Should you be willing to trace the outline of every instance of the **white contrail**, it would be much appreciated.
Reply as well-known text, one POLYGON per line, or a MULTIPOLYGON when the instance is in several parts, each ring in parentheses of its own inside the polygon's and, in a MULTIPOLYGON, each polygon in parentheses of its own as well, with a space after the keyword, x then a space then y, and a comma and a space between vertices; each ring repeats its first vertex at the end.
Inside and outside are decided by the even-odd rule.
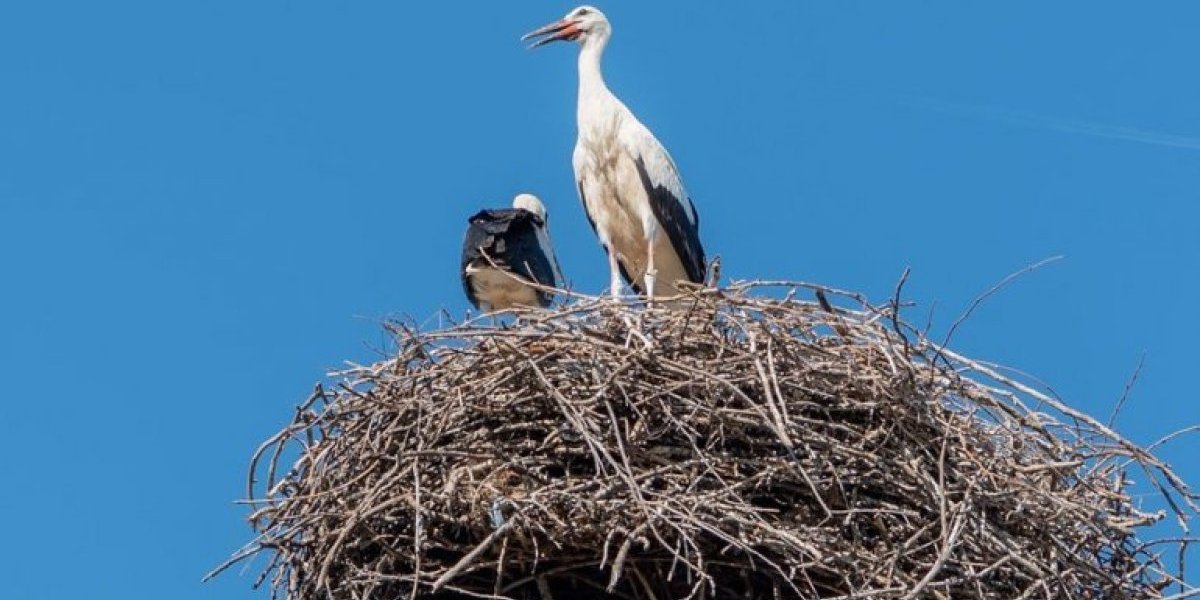
POLYGON ((1043 115, 985 105, 962 104, 927 98, 908 96, 896 96, 903 103, 914 107, 928 109, 946 113, 1055 130, 1064 132, 1159 146, 1200 150, 1200 138, 1196 138, 1129 127, 1115 126, 1043 115))

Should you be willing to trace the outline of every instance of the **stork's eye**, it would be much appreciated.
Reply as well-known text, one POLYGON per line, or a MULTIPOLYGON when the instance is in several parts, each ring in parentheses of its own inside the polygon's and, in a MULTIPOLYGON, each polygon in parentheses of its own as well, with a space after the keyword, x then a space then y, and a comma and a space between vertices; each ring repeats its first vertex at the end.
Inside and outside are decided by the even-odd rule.
POLYGON ((584 16, 591 13, 590 9, 585 8, 581 8, 577 10, 577 16, 584 16))

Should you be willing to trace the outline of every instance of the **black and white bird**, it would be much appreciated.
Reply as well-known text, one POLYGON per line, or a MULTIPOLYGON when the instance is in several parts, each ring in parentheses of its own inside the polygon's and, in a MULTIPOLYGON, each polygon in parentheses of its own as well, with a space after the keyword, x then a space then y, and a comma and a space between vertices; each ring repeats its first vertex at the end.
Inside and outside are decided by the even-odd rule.
POLYGON ((521 306, 530 307, 549 305, 555 296, 552 291, 531 286, 530 282, 549 288, 560 288, 564 283, 554 252, 549 233, 546 210, 538 198, 529 194, 522 194, 515 197, 512 209, 483 210, 469 218, 463 245, 460 273, 464 290, 470 302, 478 309, 490 312, 521 306))
POLYGON ((705 275, 705 254, 700 240, 698 214, 684 186, 675 163, 661 143, 606 86, 601 69, 601 58, 613 30, 604 14, 592 6, 580 6, 560 20, 529 33, 523 39, 539 38, 531 48, 561 40, 578 42, 582 47, 578 59, 579 81, 577 114, 578 136, 573 157, 578 192, 592 226, 609 257, 612 295, 620 295, 622 275, 636 291, 651 297, 678 295, 677 281, 702 283, 705 275))

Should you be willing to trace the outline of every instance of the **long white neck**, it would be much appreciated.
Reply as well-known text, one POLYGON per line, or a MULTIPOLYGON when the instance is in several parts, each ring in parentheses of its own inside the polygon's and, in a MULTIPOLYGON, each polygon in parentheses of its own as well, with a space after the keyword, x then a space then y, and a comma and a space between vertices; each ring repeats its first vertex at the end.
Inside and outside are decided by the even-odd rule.
POLYGON ((577 118, 579 127, 582 131, 588 123, 589 118, 594 118, 602 112, 606 104, 612 102, 615 98, 604 81, 601 65, 603 52, 608 42, 608 36, 605 35, 587 39, 583 44, 578 59, 579 81, 578 111, 577 118))

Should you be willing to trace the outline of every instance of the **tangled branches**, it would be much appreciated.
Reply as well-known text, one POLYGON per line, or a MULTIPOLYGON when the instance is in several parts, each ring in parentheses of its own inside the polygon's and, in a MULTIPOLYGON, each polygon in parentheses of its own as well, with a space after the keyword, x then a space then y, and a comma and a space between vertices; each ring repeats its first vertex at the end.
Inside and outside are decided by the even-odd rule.
POLYGON ((895 306, 826 310, 788 294, 771 298, 751 286, 695 292, 677 306, 648 308, 593 299, 548 312, 530 312, 508 325, 475 322, 431 333, 395 326, 399 350, 393 359, 343 372, 335 392, 319 388, 288 427, 268 441, 253 458, 249 484, 258 538, 228 563, 261 554, 268 562, 261 579, 288 600, 404 598, 953 598, 1161 598, 1176 579, 1161 556, 1166 547, 1143 541, 1138 533, 1166 515, 1140 511, 1129 493, 1129 473, 1136 471, 1157 486, 1181 520, 1196 512, 1196 497, 1168 466, 1096 421, 988 366, 939 347, 899 320, 895 306))

